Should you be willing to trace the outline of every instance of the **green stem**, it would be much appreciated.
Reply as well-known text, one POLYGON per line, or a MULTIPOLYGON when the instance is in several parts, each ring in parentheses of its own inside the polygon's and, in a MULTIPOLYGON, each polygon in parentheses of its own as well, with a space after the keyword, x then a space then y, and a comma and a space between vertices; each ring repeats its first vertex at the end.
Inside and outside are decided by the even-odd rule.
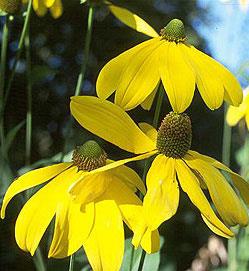
MULTIPOLYGON (((90 48, 92 33, 94 14, 94 6, 90 5, 89 7, 88 16, 88 22, 84 48, 84 60, 82 63, 81 70, 78 77, 77 84, 76 86, 74 95, 77 96, 79 95, 84 81, 87 66, 89 57, 90 48)), ((71 139, 69 135, 68 135, 66 137, 63 153, 62 151, 62 155, 61 160, 62 161, 65 155, 68 150, 66 149, 69 144, 71 139)), ((67 131, 67 135, 72 129, 73 125, 73 119, 71 115, 70 117, 67 131)))
POLYGON ((232 131, 231 127, 227 124, 226 119, 226 115, 228 107, 228 106, 226 103, 224 106, 224 117, 223 132, 223 136, 222 153, 222 162, 228 166, 230 165, 231 145, 231 137, 232 131))
POLYGON ((25 45, 26 61, 27 81, 27 104, 26 123, 26 139, 25 156, 25 160, 26 166, 30 164, 31 156, 31 152, 32 132, 32 91, 31 72, 31 63, 30 46, 29 27, 28 27, 26 36, 25 37, 25 45))
MULTIPOLYGON (((9 25, 10 19, 9 21, 9 16, 6 16, 5 24, 4 24, 2 37, 1 56, 0 78, 0 112, 2 111, 3 105, 4 90, 5 84, 6 65, 7 57, 8 44, 9 30, 9 25)), ((2 157, 5 157, 5 150, 4 145, 5 147, 4 140, 5 142, 4 127, 4 118, 1 118, 0 121, 0 135, 1 149, 1 153, 2 157)))
POLYGON ((143 269, 145 259, 146 255, 146 253, 143 249, 142 254, 140 259, 139 268, 138 266, 138 271, 142 271, 143 269))
POLYGON ((74 269, 74 263, 75 259, 74 254, 70 256, 69 270, 69 271, 73 271, 74 269))
POLYGON ((160 114, 163 100, 164 94, 165 93, 163 87, 162 83, 161 82, 159 87, 158 94, 158 95, 156 107, 153 120, 153 124, 154 128, 158 129, 157 128, 159 121, 160 114))
MULTIPOLYGON (((223 134, 222 153, 222 162, 228 166, 230 165, 231 147, 231 134, 232 130, 230 126, 229 127, 226 121, 226 115, 228 107, 226 103, 224 106, 224 115, 223 134)), ((233 238, 228 241, 228 251, 229 257, 228 268, 230 271, 234 271, 237 270, 237 242, 236 238, 233 238)))
POLYGON ((84 61, 82 62, 81 71, 78 77, 78 79, 74 95, 77 96, 80 94, 81 88, 84 81, 86 69, 87 67, 89 56, 91 39, 92 35, 92 31, 94 12, 94 8, 91 4, 89 7, 88 16, 88 23, 86 37, 85 41, 84 54, 84 61))
POLYGON ((44 261, 40 248, 38 247, 35 254, 33 258, 34 263, 36 267, 36 270, 39 271, 46 271, 46 267, 44 263, 44 261))
POLYGON ((18 45, 18 47, 15 59, 11 73, 9 78, 8 83, 6 87, 5 95, 3 99, 3 103, 0 114, 1 113, 0 117, 2 118, 9 94, 13 81, 18 63, 21 56, 22 51, 24 46, 25 38, 28 28, 30 20, 30 18, 32 7, 32 0, 29 0, 29 1, 25 18, 24 24, 20 38, 18 45))

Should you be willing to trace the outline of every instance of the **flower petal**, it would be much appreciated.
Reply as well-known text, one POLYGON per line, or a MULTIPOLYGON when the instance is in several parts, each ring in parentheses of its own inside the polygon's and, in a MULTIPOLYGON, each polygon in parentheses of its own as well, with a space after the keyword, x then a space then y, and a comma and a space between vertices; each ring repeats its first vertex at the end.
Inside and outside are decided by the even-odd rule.
POLYGON ((49 8, 54 4, 56 0, 43 0, 46 7, 49 8))
POLYGON ((160 249, 160 237, 159 233, 157 229, 153 231, 152 231, 149 229, 147 229, 141 240, 141 247, 149 254, 158 252, 160 249))
POLYGON ((5 211, 8 204, 13 197, 19 193, 23 191, 33 187, 41 184, 53 178, 60 173, 72 165, 72 163, 62 163, 58 164, 42 168, 30 171, 16 179, 9 187, 4 197, 1 210, 1 218, 3 219, 5 216, 5 211))
POLYGON ((151 45, 155 41, 152 39, 149 40, 144 42, 126 51, 109 61, 101 70, 97 79, 96 88, 98 97, 102 99, 107 99, 117 88, 123 71, 126 67, 126 66, 130 64, 131 59, 141 50, 151 45))
POLYGON ((130 162, 141 160, 148 158, 157 153, 157 151, 153 151, 148 153, 136 156, 137 157, 129 158, 121 160, 108 164, 107 165, 92 171, 84 173, 84 176, 71 185, 71 186, 69 189, 69 193, 70 193, 75 197, 77 197, 78 194, 80 190, 79 188, 77 187, 81 185, 80 182, 84 181, 84 178, 90 175, 91 175, 109 170, 113 169, 120 166, 130 162))
POLYGON ((158 84, 151 94, 141 103, 141 107, 145 110, 149 111, 151 108, 157 92, 159 85, 160 84, 158 84))
POLYGON ((157 131, 154 127, 147 123, 143 122, 142 122, 138 124, 139 128, 155 143, 155 149, 156 147, 157 135, 157 131))
POLYGON ((189 151, 189 154, 193 156, 203 160, 211 164, 215 167, 221 170, 223 170, 229 173, 233 182, 233 183, 240 193, 241 196, 245 203, 249 206, 249 183, 245 180, 238 174, 229 169, 228 167, 216 160, 212 158, 198 153, 193 151, 189 151))
POLYGON ((184 52, 182 52, 182 47, 186 46, 181 44, 176 44, 173 42, 164 42, 160 49, 160 55, 158 64, 159 68, 160 76, 166 92, 168 96, 169 100, 174 111, 180 113, 186 110, 190 105, 194 95, 195 85, 195 74, 193 69, 191 65, 186 61, 184 52))
POLYGON ((185 193, 187 193, 190 199, 194 205, 198 208, 205 219, 204 220, 209 227, 216 233, 224 237, 228 238, 233 236, 233 234, 218 218, 215 214, 201 189, 197 178, 194 174, 182 160, 177 160, 176 164, 176 168, 178 179, 182 188, 185 193))
POLYGON ((226 118, 227 123, 231 126, 235 126, 245 115, 246 113, 246 109, 244 105, 242 103, 239 107, 229 106, 227 113, 226 118))
POLYGON ((87 204, 83 211, 80 204, 75 204, 67 193, 64 203, 57 206, 56 215, 55 227, 53 239, 50 248, 48 257, 59 258, 63 258, 71 255, 77 251, 83 244, 89 235, 93 225, 94 219, 94 203, 87 204))
POLYGON ((71 104, 70 105, 72 114, 79 123, 86 129, 102 138, 123 149, 127 151, 137 154, 143 153, 154 150, 154 144, 138 127, 129 116, 126 112, 116 105, 108 101, 102 100, 98 98, 94 97, 84 96, 72 97, 71 104))
POLYGON ((195 71, 196 75, 197 85, 199 91, 204 101, 209 108, 213 110, 219 108, 223 102, 224 96, 224 91, 225 83, 224 76, 225 68, 220 64, 216 61, 207 55, 198 50, 192 46, 182 46, 183 51, 188 57, 189 62, 192 66, 195 71))
POLYGON ((97 199, 98 198, 105 192, 109 185, 108 173, 106 172, 100 172, 96 174, 84 174, 84 175, 81 179, 81 181, 78 180, 77 184, 75 185, 74 186, 70 192, 70 193, 75 196, 73 197, 75 202, 82 204, 87 204, 97 199))
POLYGON ((112 5, 108 5, 108 6, 110 10, 113 14, 116 17, 122 22, 128 26, 134 29, 139 32, 143 33, 148 36, 153 37, 158 37, 158 35, 156 31, 147 23, 141 18, 137 15, 131 12, 127 9, 116 6, 111 4, 112 5))
POLYGON ((75 167, 73 167, 65 171, 60 174, 31 197, 26 203, 19 214, 16 223, 15 231, 16 241, 20 248, 26 251, 29 251, 33 255, 46 229, 50 223, 59 205, 64 203, 64 200, 66 192, 70 183, 77 180, 80 175, 75 167))
POLYGON ((186 155, 185 160, 190 167, 199 172, 206 184, 210 193, 210 195, 218 212, 222 218, 228 225, 232 226, 238 224, 243 226, 247 225, 248 221, 248 216, 246 210, 240 201, 238 197, 234 191, 231 187, 227 182, 221 173, 212 165, 201 159, 192 156, 186 155))
MULTIPOLYGON (((144 183, 136 172, 130 168, 124 165, 121 165, 121 166, 114 168, 108 173, 110 173, 113 175, 114 175, 120 180, 127 186, 132 189, 132 191, 136 192, 137 188, 143 194, 147 193, 146 192, 146 189, 144 183)), ((109 159, 108 163, 112 163, 115 161, 110 161, 109 159)))
POLYGON ((37 15, 40 16, 44 16, 46 14, 47 10, 47 8, 44 3, 43 0, 33 0, 33 8, 37 15))
POLYGON ((61 0, 55 0, 53 5, 51 6, 50 11, 51 14, 53 18, 57 19, 58 18, 62 15, 63 11, 63 8, 61 0))
POLYGON ((121 107, 126 110, 130 110, 134 108, 143 102, 154 90, 158 84, 160 79, 158 69, 157 69, 159 54, 159 47, 164 43, 158 38, 152 39, 153 43, 137 52, 137 54, 131 59, 129 63, 122 72, 122 75, 118 84, 115 97, 115 103, 121 107))
POLYGON ((144 214, 146 218, 147 226, 152 230, 157 229, 160 224, 166 220, 170 218, 175 214, 178 207, 179 199, 179 191, 178 184, 176 180, 175 165, 175 159, 166 157, 160 154, 156 157, 151 166, 147 175, 146 179, 147 189, 147 193, 144 198, 144 202, 143 204, 144 210, 144 214))
POLYGON ((95 204, 95 219, 93 228, 87 240, 83 244, 86 254, 91 265, 94 271, 106 270, 110 271, 114 271, 119 270, 121 265, 124 252, 124 234, 122 218, 119 210, 115 202, 111 200, 101 200, 95 204))

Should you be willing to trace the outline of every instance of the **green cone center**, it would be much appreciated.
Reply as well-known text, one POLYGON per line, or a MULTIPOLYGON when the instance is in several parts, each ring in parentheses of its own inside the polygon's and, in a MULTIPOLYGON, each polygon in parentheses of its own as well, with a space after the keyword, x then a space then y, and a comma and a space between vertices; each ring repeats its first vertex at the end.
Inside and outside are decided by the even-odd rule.
POLYGON ((157 140, 157 148, 159 153, 163 154, 168 157, 176 158, 180 158, 184 157, 186 153, 187 153, 191 146, 192 138, 192 130, 191 121, 187 114, 184 113, 180 114, 173 112, 169 112, 163 120, 160 127, 158 131, 157 140))
POLYGON ((182 21, 178 19, 172 19, 161 31, 161 36, 168 41, 179 43, 177 42, 184 42, 186 39, 185 29, 184 25, 182 21))
POLYGON ((82 145, 77 147, 76 148, 73 153, 73 158, 72 158, 74 165, 78 167, 79 170, 90 171, 106 165, 107 155, 104 150, 100 147, 98 143, 92 140, 89 140, 82 145))

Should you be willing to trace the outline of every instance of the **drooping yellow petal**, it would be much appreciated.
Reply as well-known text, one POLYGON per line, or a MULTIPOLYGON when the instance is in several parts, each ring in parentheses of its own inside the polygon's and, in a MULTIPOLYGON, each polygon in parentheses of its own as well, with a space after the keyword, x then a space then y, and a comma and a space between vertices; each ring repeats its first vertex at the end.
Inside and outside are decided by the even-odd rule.
POLYGON ((124 52, 111 60, 103 67, 98 76, 96 84, 96 89, 98 97, 102 99, 107 99, 117 88, 119 84, 120 79, 122 75, 123 70, 125 69, 127 65, 129 65, 134 56, 140 51, 154 43, 154 42, 153 38, 149 40, 144 42, 124 52))
POLYGON ((75 204, 71 199, 69 194, 66 194, 63 203, 58 205, 56 210, 56 214, 55 227, 53 239, 50 248, 48 257, 59 258, 63 258, 71 255, 77 251, 83 244, 89 235, 93 225, 94 219, 94 203, 87 204, 82 211, 81 204, 75 204))
POLYGON ((50 182, 33 195, 26 203, 19 214, 16 223, 15 231, 16 241, 20 248, 26 251, 28 251, 33 255, 46 229, 50 223, 53 217, 57 210, 57 207, 63 205, 65 196, 70 183, 76 181, 80 177, 81 173, 77 173, 77 167, 73 167, 67 170, 66 170, 60 174, 56 177, 50 182))
POLYGON ((69 189, 69 194, 70 192, 73 196, 77 197, 77 196, 79 192, 78 186, 82 185, 79 183, 82 182, 84 177, 91 175, 109 170, 110 170, 123 165, 130 162, 142 160, 148 158, 157 153, 157 151, 153 151, 148 153, 147 153, 133 157, 134 158, 129 158, 121 160, 108 164, 107 165, 100 168, 98 168, 89 172, 84 173, 84 174, 81 179, 80 177, 77 181, 78 182, 73 183, 69 189))
POLYGON ((121 107, 126 110, 130 110, 134 108, 140 104, 151 94, 158 84, 160 79, 159 73, 157 68, 159 55, 159 48, 163 43, 160 38, 153 38, 151 45, 144 48, 137 52, 136 56, 133 58, 131 60, 122 72, 117 88, 115 98, 115 103, 121 107))
POLYGON ((151 94, 141 103, 141 107, 145 110, 149 110, 148 111, 150 110, 156 95, 159 85, 160 84, 158 84, 151 94))
POLYGON ((218 212, 222 218, 227 224, 232 226, 238 224, 245 226, 248 222, 248 216, 246 210, 240 201, 238 197, 234 191, 219 171, 215 167, 203 160, 196 157, 190 156, 186 156, 186 161, 189 166, 198 172, 199 172, 206 184, 210 193, 210 195, 218 212))
POLYGON ((153 231, 152 231, 149 229, 147 229, 141 240, 141 247, 149 254, 158 252, 160 249, 160 237, 159 233, 157 229, 153 231))
POLYGON ((182 48, 184 53, 187 55, 189 63, 191 64, 195 71, 196 75, 196 81, 198 89, 204 101, 210 109, 214 110, 220 107, 223 101, 224 97, 228 99, 232 104, 237 105, 242 101, 242 91, 237 81, 233 75, 223 66, 213 59, 207 55, 198 50, 192 46, 183 46, 182 48))
POLYGON ((45 15, 47 11, 47 7, 45 5, 43 0, 33 0, 33 8, 37 15, 39 16, 43 16, 45 15))
POLYGON ((102 100, 98 98, 94 97, 86 96, 81 96, 79 97, 72 97, 70 106, 72 114, 79 123, 86 129, 102 138, 123 149, 130 152, 137 154, 143 153, 154 150, 154 143, 142 132, 125 111, 124 111, 118 106, 108 101, 102 100))
POLYGON ((143 33, 148 36, 153 37, 158 37, 158 35, 156 31, 147 23, 141 18, 137 15, 133 13, 127 9, 116 6, 112 4, 108 5, 108 6, 110 10, 113 14, 116 17, 122 22, 128 26, 134 29, 139 32, 143 33))
POLYGON ((144 210, 144 214, 146 218, 147 226, 152 230, 157 229, 160 224, 166 220, 170 218, 175 214, 178 207, 179 199, 179 191, 178 184, 176 180, 175 165, 175 159, 167 157, 161 154, 156 157, 151 166, 147 175, 146 179, 147 189, 147 193, 144 198, 144 202, 143 204, 144 210))
POLYGON ((143 122, 142 122, 138 124, 140 129, 155 143, 155 148, 156 146, 157 134, 157 130, 154 127, 147 123, 143 122))
POLYGON ((177 44, 173 42, 167 42, 165 41, 160 49, 160 55, 158 64, 159 68, 160 76, 166 92, 169 98, 169 100, 174 111, 180 113, 186 110, 186 108, 190 105, 194 95, 195 85, 196 80, 193 68, 191 66, 187 60, 186 62, 186 57, 182 51, 182 47, 186 46, 181 43, 177 44))
POLYGON ((81 179, 81 181, 79 181, 72 187, 70 193, 75 196, 73 197, 75 202, 82 204, 86 204, 91 202, 95 200, 103 194, 108 187, 109 185, 108 173, 106 172, 100 172, 96 174, 84 174, 84 175, 81 179))
POLYGON ((63 8, 61 0, 55 0, 53 5, 49 8, 51 9, 49 9, 51 14, 53 18, 57 19, 58 18, 62 15, 63 11, 63 8))
POLYGON ((5 216, 5 210, 10 200, 16 195, 21 192, 33 187, 41 184, 53 178, 60 173, 72 165, 72 163, 61 163, 59 164, 58 164, 42 168, 30 171, 16 179, 9 187, 4 197, 1 210, 1 218, 3 219, 5 216))
POLYGON ((43 0, 46 7, 49 8, 54 4, 56 0, 43 0))
POLYGON ((101 271, 106 270, 111 271, 115 271, 119 270, 121 265, 124 252, 124 234, 122 218, 119 209, 116 204, 113 200, 101 200, 95 204, 95 219, 93 228, 88 238, 83 245, 87 256, 90 263, 92 267, 93 271, 101 271))
POLYGON ((245 180, 238 174, 229 169, 228 167, 216 160, 212 158, 198 153, 193 151, 189 151, 189 153, 191 156, 196 157, 205 161, 208 163, 212 164, 215 167, 221 170, 223 170, 229 173, 233 182, 233 183, 240 193, 241 196, 245 203, 249 206, 249 183, 245 180))
MULTIPOLYGON (((130 168, 124 165, 114 168, 110 171, 109 172, 113 175, 114 175, 120 180, 127 186, 133 190, 135 193, 137 190, 138 189, 143 194, 147 193, 146 192, 146 189, 144 183, 136 172, 130 168)), ((108 163, 112 163, 115 161, 110 161, 110 160, 106 162, 108 163)))
POLYGON ((215 214, 201 189, 197 178, 194 174, 183 161, 179 159, 176 163, 176 169, 178 178, 181 186, 183 190, 187 194, 194 205, 198 208, 205 219, 204 220, 211 229, 216 233, 224 237, 228 238, 233 236, 233 232, 224 225, 218 218, 215 214))
POLYGON ((227 122, 230 126, 234 126, 244 117, 246 112, 246 108, 243 106, 235 107, 233 106, 229 106, 226 117, 227 122))

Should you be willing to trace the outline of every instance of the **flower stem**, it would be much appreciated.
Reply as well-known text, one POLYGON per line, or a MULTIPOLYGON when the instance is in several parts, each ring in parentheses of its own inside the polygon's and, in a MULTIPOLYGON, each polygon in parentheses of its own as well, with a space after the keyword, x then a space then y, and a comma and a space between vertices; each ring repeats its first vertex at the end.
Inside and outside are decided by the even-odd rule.
POLYGON ((40 248, 38 247, 35 254, 33 258, 34 263, 36 267, 36 270, 39 271, 46 271, 46 266, 45 266, 42 254, 40 248))
POLYGON ((226 115, 228 107, 228 106, 226 103, 224 106, 224 119, 223 132, 223 136, 222 153, 222 162, 228 166, 230 165, 231 146, 231 127, 227 124, 226 119, 226 115))
POLYGON ((31 72, 31 65, 30 46, 29 28, 28 26, 27 32, 25 38, 25 43, 26 63, 27 83, 27 104, 26 123, 26 138, 25 157, 25 164, 28 165, 30 164, 31 156, 31 152, 32 132, 32 91, 31 72))
POLYGON ((145 262, 146 253, 143 249, 142 252, 139 265, 138 270, 138 271, 142 271, 143 270, 144 260, 145 262))
MULTIPOLYGON (((226 103, 224 106, 224 117, 223 134, 222 153, 222 162, 228 166, 230 165, 231 147, 231 139, 232 131, 231 127, 227 124, 226 119, 226 114, 228 109, 228 105, 226 103)), ((228 240, 228 252, 229 256, 228 269, 232 271, 238 270, 237 269, 237 242, 236 238, 231 238, 233 239, 228 240)))
POLYGON ((92 31, 94 12, 94 8, 91 4, 89 7, 88 16, 88 23, 86 37, 85 41, 84 54, 84 61, 82 62, 81 71, 78 77, 78 79, 74 95, 77 96, 80 94, 81 88, 84 81, 86 69, 87 67, 89 56, 91 39, 92 35, 92 31))
MULTIPOLYGON (((8 44, 9 30, 9 24, 10 20, 8 14, 5 19, 2 36, 1 56, 0 78, 0 112, 2 111, 3 105, 4 90, 5 84, 6 65, 7 55, 8 44)), ((4 159, 5 155, 5 150, 4 145, 5 147, 4 140, 5 142, 4 127, 4 119, 2 118, 0 118, 0 134, 1 150, 1 154, 4 159)))
POLYGON ((75 258, 74 254, 70 256, 69 269, 69 271, 73 271, 74 269, 74 262, 75 258))
POLYGON ((159 122, 160 113, 161 111, 162 101, 163 103, 164 92, 165 94, 164 89, 162 84, 161 82, 159 87, 158 94, 158 95, 156 107, 153 120, 153 125, 155 129, 156 127, 156 130, 159 122))
POLYGON ((12 84, 15 74, 18 63, 21 56, 22 51, 24 46, 25 38, 28 28, 30 20, 30 18, 32 7, 32 0, 29 0, 24 23, 22 31, 18 45, 17 51, 15 59, 11 73, 6 87, 5 94, 3 98, 3 102, 2 107, 0 113, 0 117, 2 120, 4 111, 6 105, 9 94, 12 84))

